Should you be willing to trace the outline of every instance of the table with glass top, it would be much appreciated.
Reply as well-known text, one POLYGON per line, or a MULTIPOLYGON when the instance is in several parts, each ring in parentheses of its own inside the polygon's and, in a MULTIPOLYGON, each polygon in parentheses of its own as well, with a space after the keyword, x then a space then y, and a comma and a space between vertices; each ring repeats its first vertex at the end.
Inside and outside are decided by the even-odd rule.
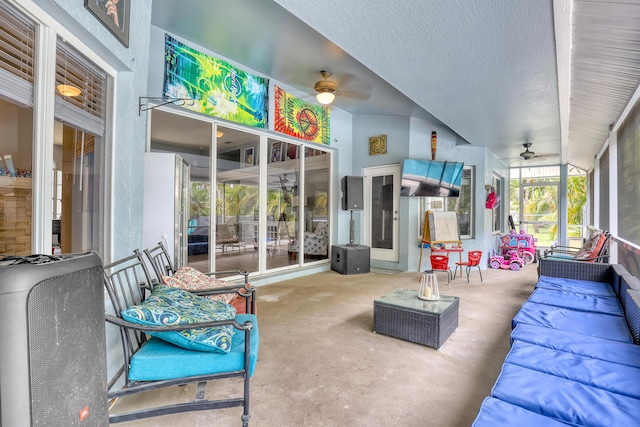
POLYGON ((401 288, 374 300, 374 332, 402 339, 434 348, 440 349, 445 342, 458 327, 459 297, 441 295, 439 300, 422 300, 417 297, 419 291, 401 288))

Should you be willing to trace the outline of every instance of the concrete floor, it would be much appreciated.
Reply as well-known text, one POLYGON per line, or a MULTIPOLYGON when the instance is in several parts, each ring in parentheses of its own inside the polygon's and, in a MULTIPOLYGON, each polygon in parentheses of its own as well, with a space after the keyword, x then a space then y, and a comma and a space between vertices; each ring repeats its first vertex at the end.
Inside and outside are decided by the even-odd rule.
MULTIPOLYGON (((341 275, 332 271, 258 287, 258 317, 261 336, 259 361, 251 383, 251 426, 280 427, 345 426, 462 427, 471 425, 484 398, 489 394, 508 351, 512 317, 531 293, 537 280, 536 263, 519 271, 483 269, 483 283, 476 270, 471 272, 471 283, 460 277, 447 285, 446 273, 438 273, 440 294, 460 297, 459 328, 439 350, 372 332, 374 299, 397 288, 418 289, 419 273, 341 275)), ((189 413, 118 424, 124 427, 137 426, 240 426, 242 408, 189 413)), ((176 388, 150 393, 145 398, 131 397, 119 401, 114 409, 118 412, 159 401, 193 398, 191 390, 176 388)), ((238 380, 221 380, 208 384, 207 395, 226 395, 241 388, 238 380)))

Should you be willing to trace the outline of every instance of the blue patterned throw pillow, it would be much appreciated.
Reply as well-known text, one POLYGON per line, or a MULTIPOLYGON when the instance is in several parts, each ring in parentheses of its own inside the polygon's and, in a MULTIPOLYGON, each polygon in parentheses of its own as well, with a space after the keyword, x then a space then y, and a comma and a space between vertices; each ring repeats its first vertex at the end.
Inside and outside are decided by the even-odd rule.
MULTIPOLYGON (((126 320, 136 324, 161 326, 198 323, 198 322, 234 319, 236 314, 235 308, 223 302, 203 298, 187 291, 163 285, 157 285, 149 297, 139 305, 129 307, 122 311, 122 317, 126 320)), ((149 332, 148 334, 189 350, 226 353, 230 352, 234 330, 233 325, 228 326, 192 329, 172 332, 149 332)))

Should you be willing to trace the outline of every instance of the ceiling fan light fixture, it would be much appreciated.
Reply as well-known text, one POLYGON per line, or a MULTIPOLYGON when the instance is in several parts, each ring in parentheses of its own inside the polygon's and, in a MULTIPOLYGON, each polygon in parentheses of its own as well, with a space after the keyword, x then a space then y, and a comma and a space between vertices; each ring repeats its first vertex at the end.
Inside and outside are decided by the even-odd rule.
POLYGON ((335 98, 335 94, 333 92, 325 91, 326 92, 321 92, 317 93, 316 98, 319 103, 325 105, 331 104, 335 98))
POLYGON ((71 97, 79 96, 81 94, 81 90, 79 88, 72 85, 62 84, 60 84, 56 86, 56 88, 61 95, 71 97))
POLYGON ((314 88, 317 93, 316 97, 317 101, 321 104, 326 105, 330 104, 335 98, 335 93, 337 90, 337 83, 331 80, 328 80, 331 75, 329 71, 322 70, 321 73, 323 79, 315 83, 314 88))
POLYGON ((533 159, 531 158, 535 157, 535 152, 529 150, 532 144, 531 142, 527 142, 522 145, 525 147, 525 151, 520 153, 520 155, 523 159, 528 160, 533 159))

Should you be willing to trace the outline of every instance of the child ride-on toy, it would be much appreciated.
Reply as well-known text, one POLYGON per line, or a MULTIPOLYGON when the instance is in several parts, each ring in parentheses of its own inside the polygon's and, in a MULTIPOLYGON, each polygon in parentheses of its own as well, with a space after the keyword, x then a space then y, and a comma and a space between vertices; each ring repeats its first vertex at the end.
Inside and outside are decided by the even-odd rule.
POLYGON ((509 250, 506 256, 500 255, 494 255, 490 258, 489 263, 490 267, 494 269, 509 269, 513 271, 517 271, 525 265, 524 261, 519 257, 517 250, 509 250))
POLYGON ((519 256, 526 266, 527 265, 535 261, 536 255, 536 238, 522 230, 517 234, 515 230, 511 230, 509 235, 500 236, 499 248, 503 255, 507 255, 508 251, 512 250, 516 250, 519 256))

